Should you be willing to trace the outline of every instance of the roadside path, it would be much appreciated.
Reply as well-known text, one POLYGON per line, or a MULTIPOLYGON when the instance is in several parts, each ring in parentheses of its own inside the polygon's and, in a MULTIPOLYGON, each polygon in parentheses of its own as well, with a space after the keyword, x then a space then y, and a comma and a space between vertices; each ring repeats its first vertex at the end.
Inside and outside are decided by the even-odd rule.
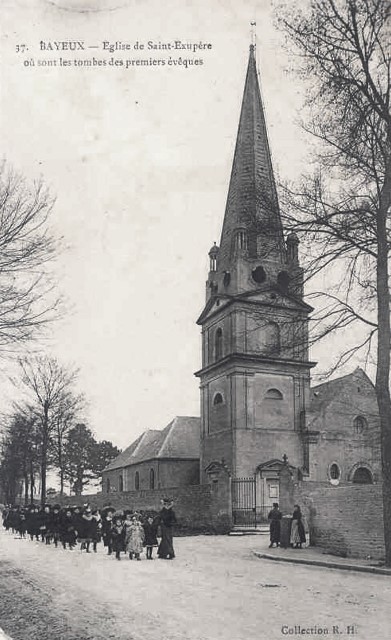
POLYGON ((321 548, 315 547, 310 547, 301 549, 285 548, 268 547, 268 538, 257 536, 254 541, 254 553, 258 558, 280 562, 284 562, 336 569, 391 576, 391 568, 387 567, 369 557, 365 559, 361 558, 345 558, 325 553, 321 548))
POLYGON ((267 550, 268 541, 266 536, 255 537, 203 536, 175 539, 177 558, 173 561, 158 560, 137 562, 124 559, 119 562, 105 554, 101 547, 96 555, 66 551, 39 543, 16 539, 10 534, 0 532, 0 627, 15 640, 228 640, 274 640, 303 636, 283 630, 298 627, 328 629, 331 638, 333 627, 338 627, 348 640, 353 636, 345 634, 347 627, 354 627, 354 640, 384 640, 391 637, 391 618, 388 611, 391 598, 391 581, 389 577, 282 563, 257 558, 253 552, 254 548, 267 550))

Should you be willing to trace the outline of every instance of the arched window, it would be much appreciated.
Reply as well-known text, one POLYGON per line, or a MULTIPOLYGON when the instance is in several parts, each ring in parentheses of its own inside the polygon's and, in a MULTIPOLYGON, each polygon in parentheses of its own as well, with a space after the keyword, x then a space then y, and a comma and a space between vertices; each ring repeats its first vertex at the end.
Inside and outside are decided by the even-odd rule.
POLYGON ((123 483, 123 477, 121 474, 119 477, 119 492, 123 492, 124 488, 123 483))
POLYGON ((110 480, 111 479, 107 478, 106 483, 106 492, 109 493, 110 493, 110 480))
POLYGON ((243 230, 239 230, 236 235, 236 246, 238 249, 242 249, 246 250, 247 248, 247 235, 245 231, 243 230))
POLYGON ((331 480, 338 480, 340 477, 341 473, 338 464, 334 463, 330 465, 329 471, 329 475, 331 480))
POLYGON ((362 484, 373 484, 373 479, 371 471, 366 467, 358 467, 355 471, 353 477, 353 483, 362 484))
POLYGON ((277 400, 281 400, 283 399, 283 395, 278 389, 272 388, 268 390, 265 395, 265 399, 277 400))
POLYGON ((223 354, 223 333, 221 328, 216 329, 215 338, 215 360, 217 360, 221 358, 223 354))
POLYGON ((264 349, 266 353, 273 354, 279 354, 280 350, 280 332, 279 328, 277 324, 273 322, 268 322, 264 327, 263 331, 264 341, 264 349))
POLYGON ((289 274, 285 271, 281 271, 278 275, 277 278, 277 282, 280 288, 285 292, 288 288, 290 280, 289 274))
POLYGON ((223 403, 223 397, 221 393, 216 393, 213 400, 213 405, 219 405, 223 403))
POLYGON ((155 489, 155 473, 153 468, 151 468, 150 471, 150 489, 155 489))
POLYGON ((210 271, 212 272, 216 272, 217 270, 217 258, 219 250, 219 249, 214 242, 214 246, 210 249, 209 253, 210 261, 210 271))
POLYGON ((367 426, 367 422, 365 418, 362 416, 356 416, 353 422, 354 429, 356 433, 363 433, 367 426))
POLYGON ((139 477, 139 473, 140 472, 136 471, 135 476, 135 490, 139 490, 140 482, 139 477))

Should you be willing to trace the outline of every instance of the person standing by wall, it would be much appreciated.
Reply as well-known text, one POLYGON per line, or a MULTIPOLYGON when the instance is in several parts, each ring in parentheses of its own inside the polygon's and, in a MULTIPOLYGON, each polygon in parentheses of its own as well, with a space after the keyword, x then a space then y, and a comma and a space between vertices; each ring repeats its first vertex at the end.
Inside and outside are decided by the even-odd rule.
POLYGON ((290 541, 291 547, 298 548, 302 549, 302 544, 306 542, 305 530, 302 519, 302 515, 301 510, 299 505, 294 505, 294 509, 292 517, 292 521, 290 541))
POLYGON ((112 555, 111 536, 111 531, 113 524, 113 515, 115 511, 114 508, 106 508, 103 513, 102 520, 102 534, 104 546, 108 548, 108 555, 112 555))
POLYGON ((173 559, 175 556, 173 545, 173 526, 177 523, 175 514, 172 508, 173 506, 173 501, 167 498, 162 500, 162 508, 159 514, 159 523, 160 525, 162 538, 158 548, 158 557, 162 559, 173 559))
POLYGON ((281 526, 281 522, 282 514, 279 508, 278 503, 273 503, 273 509, 269 512, 268 516, 268 520, 270 520, 270 541, 269 548, 272 548, 275 543, 277 548, 280 546, 281 526))

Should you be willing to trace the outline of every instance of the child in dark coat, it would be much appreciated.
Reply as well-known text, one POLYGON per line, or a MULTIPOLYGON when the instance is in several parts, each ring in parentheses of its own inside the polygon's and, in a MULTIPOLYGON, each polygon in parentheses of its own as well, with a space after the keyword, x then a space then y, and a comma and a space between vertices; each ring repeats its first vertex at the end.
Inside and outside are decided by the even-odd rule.
POLYGON ((30 536, 32 540, 35 536, 36 541, 40 540, 39 539, 40 531, 40 513, 39 509, 37 506, 33 507, 30 513, 30 536))
POLYGON ((87 507, 84 512, 79 521, 78 528, 78 539, 81 545, 80 548, 81 551, 86 550, 87 553, 90 553, 90 544, 93 540, 95 530, 96 520, 93 518, 91 508, 87 507))
POLYGON ((21 509, 20 512, 19 532, 19 534, 21 538, 25 538, 25 536, 27 528, 27 520, 26 511, 23 509, 21 509))
POLYGON ((104 546, 108 548, 108 555, 112 555, 112 547, 111 532, 113 525, 113 517, 114 509, 108 509, 103 513, 102 522, 101 521, 102 527, 102 535, 104 546))
POLYGON ((122 519, 119 515, 114 518, 114 523, 111 530, 110 534, 111 540, 111 547, 115 554, 117 560, 120 560, 120 553, 125 550, 125 532, 122 519))
POLYGON ((148 516, 146 521, 143 526, 145 535, 144 544, 146 547, 146 559, 153 559, 152 555, 153 547, 158 547, 157 534, 158 525, 152 516, 148 516))
POLYGON ((97 544, 101 541, 102 535, 102 520, 98 509, 94 509, 92 512, 93 521, 92 526, 92 536, 93 550, 96 554, 97 550, 97 544))
POLYGON ((60 519, 59 531, 60 535, 60 539, 64 549, 65 549, 67 544, 68 544, 70 550, 72 550, 76 544, 77 533, 75 525, 74 520, 73 514, 70 508, 66 508, 60 519))
POLYGON ((41 536, 41 540, 47 544, 50 544, 51 534, 51 521, 52 519, 50 507, 47 503, 39 513, 39 528, 41 536))
POLYGON ((52 534, 55 547, 57 547, 60 539, 60 530, 61 512, 61 508, 59 504, 55 504, 53 507, 52 516, 52 534))

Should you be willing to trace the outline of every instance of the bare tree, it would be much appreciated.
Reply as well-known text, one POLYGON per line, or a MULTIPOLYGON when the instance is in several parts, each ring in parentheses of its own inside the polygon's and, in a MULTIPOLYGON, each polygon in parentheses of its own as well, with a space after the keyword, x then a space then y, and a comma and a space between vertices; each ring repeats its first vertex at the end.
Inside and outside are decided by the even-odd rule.
POLYGON ((22 463, 20 453, 17 442, 15 442, 7 427, 3 434, 0 445, 0 455, 1 459, 0 470, 0 485, 6 501, 13 505, 19 492, 19 488, 23 475, 22 463))
POLYGON ((8 168, 4 161, 0 167, 0 347, 10 349, 32 338, 51 320, 57 316, 60 300, 56 298, 47 268, 48 262, 56 256, 57 244, 49 230, 49 218, 54 202, 48 191, 41 182, 30 185, 19 175, 8 168))
POLYGON ((64 495, 64 484, 67 464, 65 452, 68 436, 71 429, 75 426, 78 415, 85 405, 85 401, 83 396, 72 393, 68 393, 60 400, 54 419, 54 426, 52 439, 53 459, 54 466, 58 469, 60 480, 60 495, 64 495))
POLYGON ((386 563, 391 566, 391 408, 389 382, 390 372, 390 299, 388 262, 390 247, 391 167, 391 118, 390 109, 391 87, 391 37, 390 26, 391 6, 388 0, 311 0, 304 10, 294 8, 289 14, 283 9, 279 16, 280 23, 300 54, 302 75, 309 79, 306 130, 317 138, 319 169, 314 177, 305 179, 300 189, 287 189, 288 219, 293 229, 301 232, 310 251, 310 276, 326 269, 334 277, 335 289, 327 295, 328 302, 320 313, 319 322, 326 334, 359 321, 369 329, 362 343, 345 351, 337 363, 346 362, 360 347, 370 350, 376 337, 376 392, 380 416, 381 432, 386 563))
POLYGON ((17 487, 23 480, 24 488, 24 501, 26 505, 30 500, 33 501, 34 491, 34 481, 37 459, 36 435, 35 422, 35 418, 18 412, 6 417, 2 420, 3 426, 3 434, 1 446, 0 465, 0 482, 11 503, 16 499, 17 487))
POLYGON ((19 359, 21 379, 13 382, 28 394, 23 404, 16 405, 19 410, 35 417, 39 439, 41 484, 41 503, 45 503, 46 493, 46 480, 48 464, 48 458, 53 437, 60 424, 67 420, 67 411, 73 411, 78 404, 80 398, 73 392, 77 376, 77 369, 68 369, 60 365, 55 358, 43 357, 19 359))

